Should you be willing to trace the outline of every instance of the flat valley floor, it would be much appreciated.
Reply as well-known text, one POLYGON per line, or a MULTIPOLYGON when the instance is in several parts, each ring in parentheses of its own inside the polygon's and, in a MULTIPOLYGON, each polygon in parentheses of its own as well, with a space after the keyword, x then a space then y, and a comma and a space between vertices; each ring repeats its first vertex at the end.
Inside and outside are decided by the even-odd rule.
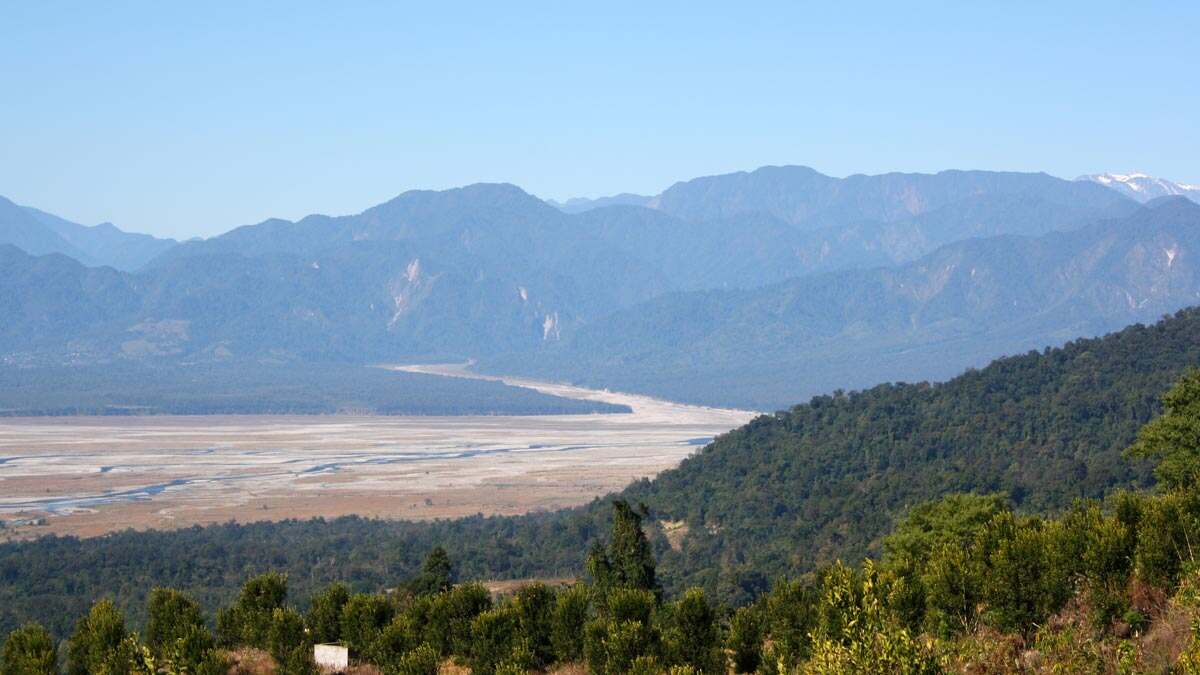
MULTIPOLYGON (((205 416, 0 418, 0 517, 10 525, 0 531, 0 539, 24 538, 50 533, 92 536, 120 529, 172 528, 233 520, 241 522, 354 514, 382 518, 427 519, 481 514, 515 514, 577 505, 674 466, 717 435, 748 422, 756 413, 679 404, 648 397, 502 377, 504 382, 556 395, 625 404, 632 408, 632 414, 419 417, 395 416, 205 416)), ((451 376, 476 377, 461 366, 404 366, 397 369, 451 376)))

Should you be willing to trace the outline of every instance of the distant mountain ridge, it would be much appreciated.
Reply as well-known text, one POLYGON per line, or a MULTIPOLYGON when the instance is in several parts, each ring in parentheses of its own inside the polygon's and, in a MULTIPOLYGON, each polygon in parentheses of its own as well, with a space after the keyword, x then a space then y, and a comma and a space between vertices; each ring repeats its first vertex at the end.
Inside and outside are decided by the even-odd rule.
POLYGON ((592 199, 586 198, 571 198, 561 202, 550 199, 545 201, 551 205, 566 213, 574 214, 608 206, 646 206, 653 198, 648 196, 629 193, 620 194, 592 199))
POLYGON ((1066 181, 1041 173, 946 170, 935 174, 893 173, 874 175, 858 174, 838 179, 804 166, 766 166, 753 171, 704 177, 677 183, 652 199, 646 206, 689 220, 712 220, 750 212, 764 212, 801 229, 806 230, 868 222, 891 222, 909 219, 971 197, 1000 194, 1033 196, 1056 204, 1096 210, 1093 216, 1120 202, 1112 193, 1086 183, 1066 181))
POLYGON ((20 206, 0 196, 0 244, 11 244, 33 255, 61 253, 88 265, 105 265, 121 270, 130 271, 139 268, 153 258, 176 244, 175 240, 157 238, 150 235, 124 232, 109 222, 94 226, 81 225, 35 208, 20 206))
POLYGON ((1200 186, 1179 183, 1138 173, 1126 174, 1103 173, 1081 176, 1076 180, 1093 182, 1103 185, 1135 200, 1144 203, 1161 197, 1172 196, 1183 196, 1200 204, 1200 186))

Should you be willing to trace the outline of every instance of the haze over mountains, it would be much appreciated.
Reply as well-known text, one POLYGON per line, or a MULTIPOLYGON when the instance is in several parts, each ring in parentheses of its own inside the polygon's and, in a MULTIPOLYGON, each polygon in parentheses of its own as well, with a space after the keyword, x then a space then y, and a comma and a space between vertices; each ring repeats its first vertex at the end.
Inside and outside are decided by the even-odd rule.
POLYGON ((631 195, 550 205, 509 184, 479 184, 440 192, 412 191, 357 215, 264 221, 207 240, 176 243, 100 227, 85 228, 6 201, 0 203, 0 247, 0 312, 10 320, 0 327, 0 359, 11 365, 97 364, 135 360, 202 362, 235 359, 358 363, 477 358, 484 369, 585 381, 709 403, 767 408, 789 405, 814 393, 896 379, 942 378, 997 356, 1099 333, 1197 303, 1200 285, 1193 260, 1200 232, 1200 207, 1179 198, 1141 203, 1096 180, 1066 181, 1043 174, 967 171, 832 178, 805 167, 766 168, 681 182, 653 197, 631 195))

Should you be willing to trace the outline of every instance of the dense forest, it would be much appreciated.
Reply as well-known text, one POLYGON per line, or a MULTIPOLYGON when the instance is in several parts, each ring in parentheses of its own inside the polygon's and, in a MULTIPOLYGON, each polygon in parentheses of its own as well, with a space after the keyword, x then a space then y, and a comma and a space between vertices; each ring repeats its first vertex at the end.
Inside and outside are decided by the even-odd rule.
MULTIPOLYGON (((673 597, 689 586, 701 586, 716 601, 737 606, 763 594, 777 577, 802 575, 833 561, 883 554, 882 537, 913 505, 954 492, 1007 493, 1018 513, 1059 513, 1079 497, 1099 498, 1117 489, 1151 484, 1149 464, 1120 458, 1140 427, 1161 409, 1159 398, 1188 365, 1200 364, 1200 311, 1189 310, 1149 327, 1135 326, 1112 335, 1004 360, 940 385, 886 385, 861 393, 832 395, 759 420, 720 438, 677 469, 632 486, 619 496, 649 508, 647 531, 664 589, 673 597)), ((30 619, 39 620, 59 638, 68 634, 74 619, 99 597, 110 597, 140 626, 149 589, 169 585, 190 593, 209 611, 231 601, 245 578, 271 569, 288 573, 292 600, 303 608, 322 587, 341 580, 357 592, 386 587, 418 573, 424 553, 439 544, 449 551, 464 578, 499 579, 576 576, 582 572, 583 550, 603 533, 608 517, 607 501, 599 500, 588 506, 562 512, 514 517, 479 517, 431 523, 389 522, 357 518, 222 525, 168 532, 122 532, 95 539, 52 537, 0 545, 0 630, 7 631, 30 619)))
POLYGON ((17 367, 0 365, 0 416, 173 414, 180 415, 233 414, 318 414, 439 415, 489 414, 518 415, 629 412, 625 406, 551 396, 530 389, 509 386, 499 382, 434 376, 337 363, 294 363, 237 359, 183 364, 132 361, 97 365, 17 367))
POLYGON ((1107 672, 1200 674, 1200 567, 1192 543, 1200 540, 1200 370, 1189 370, 1163 398, 1164 413, 1142 428, 1124 454, 1156 464, 1157 491, 1118 491, 1105 500, 1077 500, 1057 518, 1019 515, 1001 494, 956 493, 912 507, 882 542, 883 555, 852 567, 838 560, 800 576, 777 579, 769 591, 736 608, 715 601, 700 587, 670 598, 663 593, 642 509, 614 499, 610 534, 592 542, 583 579, 561 588, 535 582, 498 597, 477 583, 454 584, 452 558, 435 546, 419 572, 393 586, 358 594, 339 582, 320 590, 302 611, 289 601, 289 576, 273 571, 248 579, 237 596, 209 621, 201 604, 184 592, 159 586, 149 593, 143 632, 130 631, 123 613, 110 599, 101 599, 75 621, 70 637, 58 646, 53 635, 34 622, 11 631, 0 653, 0 674, 55 674, 63 652, 69 674, 153 675, 157 673, 317 673, 313 643, 341 643, 362 672, 407 675, 436 675, 447 660, 477 675, 554 672, 561 666, 599 674, 776 673, 1107 672))

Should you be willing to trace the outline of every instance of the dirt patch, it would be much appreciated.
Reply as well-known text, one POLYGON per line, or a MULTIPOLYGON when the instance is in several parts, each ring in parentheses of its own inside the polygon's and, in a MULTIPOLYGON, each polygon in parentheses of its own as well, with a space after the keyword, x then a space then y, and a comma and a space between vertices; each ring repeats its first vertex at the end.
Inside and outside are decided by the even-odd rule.
POLYGON ((494 598, 511 595, 526 587, 536 584, 543 584, 554 587, 564 587, 572 585, 578 580, 574 578, 561 577, 557 578, 536 578, 513 580, 496 580, 479 582, 491 593, 494 598))
POLYGON ((690 530, 686 522, 682 520, 676 521, 664 521, 659 522, 663 533, 671 549, 677 551, 681 551, 683 542, 690 530))

